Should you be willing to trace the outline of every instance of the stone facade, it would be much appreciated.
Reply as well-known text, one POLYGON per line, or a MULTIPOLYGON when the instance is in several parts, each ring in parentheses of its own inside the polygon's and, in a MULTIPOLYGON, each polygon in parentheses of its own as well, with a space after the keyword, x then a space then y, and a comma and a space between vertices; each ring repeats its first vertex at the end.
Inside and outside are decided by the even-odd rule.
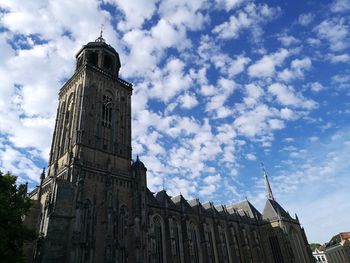
POLYGON ((223 263, 227 262, 254 263, 313 262, 313 258, 309 249, 305 234, 297 218, 292 218, 274 199, 269 186, 270 195, 262 214, 248 201, 226 206, 214 206, 211 202, 202 204, 196 199, 187 202, 182 195, 170 198, 165 191, 153 193, 147 188, 147 169, 139 159, 131 160, 131 105, 132 85, 118 77, 120 62, 118 53, 100 37, 96 41, 88 43, 76 55, 76 72, 59 91, 59 103, 47 174, 42 176, 40 185, 29 194, 36 207, 25 220, 38 230, 39 239, 30 246, 32 253, 28 253, 28 262, 148 262, 187 263, 212 262, 223 263))

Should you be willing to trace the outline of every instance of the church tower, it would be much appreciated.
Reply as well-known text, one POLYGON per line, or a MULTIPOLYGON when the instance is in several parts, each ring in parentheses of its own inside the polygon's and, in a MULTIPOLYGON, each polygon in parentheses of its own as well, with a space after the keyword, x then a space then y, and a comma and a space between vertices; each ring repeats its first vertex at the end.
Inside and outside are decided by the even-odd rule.
POLYGON ((132 85, 119 78, 120 62, 119 56, 115 49, 106 43, 101 33, 100 37, 82 47, 76 55, 76 68, 74 74, 59 91, 59 102, 48 168, 48 175, 41 183, 38 191, 34 191, 31 198, 36 200, 41 209, 38 219, 39 239, 36 246, 34 258, 37 262, 135 262, 136 254, 127 252, 140 250, 143 236, 138 232, 139 243, 135 244, 134 224, 141 224, 141 193, 146 187, 146 169, 137 164, 132 166, 131 153, 131 105, 132 85), (140 192, 136 194, 134 188, 140 192))
POLYGON ((118 78, 120 66, 119 56, 113 47, 105 43, 101 35, 95 42, 90 42, 81 48, 76 57, 76 69, 74 74, 61 89, 59 93, 59 103, 49 163, 49 175, 62 176, 72 181, 76 180, 73 174, 69 173, 68 168, 73 161, 78 159, 97 168, 98 166, 116 171, 123 174, 129 174, 131 157, 131 103, 132 85, 118 78))

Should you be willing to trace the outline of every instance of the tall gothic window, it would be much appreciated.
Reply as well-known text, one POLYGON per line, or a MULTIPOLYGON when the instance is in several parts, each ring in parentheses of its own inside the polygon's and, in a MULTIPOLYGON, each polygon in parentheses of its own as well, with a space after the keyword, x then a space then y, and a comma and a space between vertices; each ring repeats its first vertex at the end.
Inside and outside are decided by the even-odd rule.
POLYGON ((127 243, 127 239, 128 223, 127 225, 128 219, 128 211, 127 207, 123 205, 123 206, 120 207, 119 214, 119 238, 118 237, 119 243, 119 256, 120 262, 126 262, 126 253, 127 243))
POLYGON ((190 227, 190 232, 191 246, 192 258, 191 262, 197 263, 201 262, 199 260, 199 256, 198 237, 195 225, 193 224, 191 224, 190 227))
POLYGON ((102 110, 102 126, 109 128, 111 127, 112 121, 112 98, 108 95, 103 95, 102 110))
POLYGON ((292 226, 290 229, 290 237, 292 245, 293 250, 293 254, 294 254, 296 260, 301 262, 304 261, 303 256, 303 250, 302 245, 299 238, 298 234, 294 228, 292 226))
POLYGON ((215 259, 214 244, 213 240, 214 242, 213 236, 211 230, 211 226, 209 224, 205 223, 203 227, 204 227, 205 231, 205 236, 207 244, 208 252, 207 250, 208 256, 208 262, 216 263, 215 259))
POLYGON ((224 229, 220 226, 218 226, 220 241, 221 244, 220 244, 222 256, 223 258, 223 262, 227 262, 229 261, 228 254, 226 238, 226 236, 224 232, 224 229))
POLYGON ((240 258, 240 252, 238 242, 237 234, 235 229, 233 228, 235 227, 231 227, 231 231, 233 242, 234 250, 234 254, 235 252, 236 257, 240 258))
POLYGON ((87 199, 84 203, 82 214, 82 223, 83 221, 82 228, 82 245, 81 243, 82 251, 82 259, 81 257, 82 262, 88 262, 90 259, 90 249, 91 229, 91 202, 87 199))
POLYGON ((269 237, 269 241, 272 251, 272 252, 274 259, 275 263, 284 263, 282 252, 279 243, 278 238, 275 236, 271 236, 269 237))
POLYGON ((172 251, 174 258, 174 262, 179 263, 181 263, 181 259, 180 236, 180 227, 176 220, 173 218, 169 220, 170 222, 170 230, 172 242, 172 251))
POLYGON ((160 217, 156 216, 153 219, 154 228, 155 242, 155 262, 158 263, 162 263, 163 261, 163 241, 162 234, 163 236, 162 230, 162 226, 160 217))
POLYGON ((63 129, 62 133, 60 151, 60 155, 64 154, 68 149, 70 141, 72 121, 73 115, 73 109, 74 93, 73 93, 69 95, 68 101, 63 118, 64 119, 62 129, 63 129))

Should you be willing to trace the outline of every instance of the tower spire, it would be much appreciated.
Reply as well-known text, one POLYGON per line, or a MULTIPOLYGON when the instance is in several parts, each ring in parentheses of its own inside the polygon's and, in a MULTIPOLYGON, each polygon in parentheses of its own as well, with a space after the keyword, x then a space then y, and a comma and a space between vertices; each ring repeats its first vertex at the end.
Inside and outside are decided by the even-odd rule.
POLYGON ((275 200, 273 195, 272 191, 268 178, 266 170, 264 165, 262 161, 261 164, 261 168, 264 175, 264 179, 265 185, 268 195, 268 199, 273 200, 275 200))

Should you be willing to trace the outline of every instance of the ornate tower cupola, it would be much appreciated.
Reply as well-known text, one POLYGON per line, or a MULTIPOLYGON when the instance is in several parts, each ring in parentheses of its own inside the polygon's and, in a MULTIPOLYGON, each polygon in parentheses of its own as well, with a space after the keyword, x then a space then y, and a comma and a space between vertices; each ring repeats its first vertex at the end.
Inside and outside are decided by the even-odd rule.
POLYGON ((102 36, 102 30, 100 35, 94 42, 90 42, 83 46, 76 55, 76 68, 77 70, 85 63, 91 66, 98 68, 115 76, 118 77, 119 73, 119 70, 121 66, 120 62, 119 55, 113 47, 107 44, 102 36))

